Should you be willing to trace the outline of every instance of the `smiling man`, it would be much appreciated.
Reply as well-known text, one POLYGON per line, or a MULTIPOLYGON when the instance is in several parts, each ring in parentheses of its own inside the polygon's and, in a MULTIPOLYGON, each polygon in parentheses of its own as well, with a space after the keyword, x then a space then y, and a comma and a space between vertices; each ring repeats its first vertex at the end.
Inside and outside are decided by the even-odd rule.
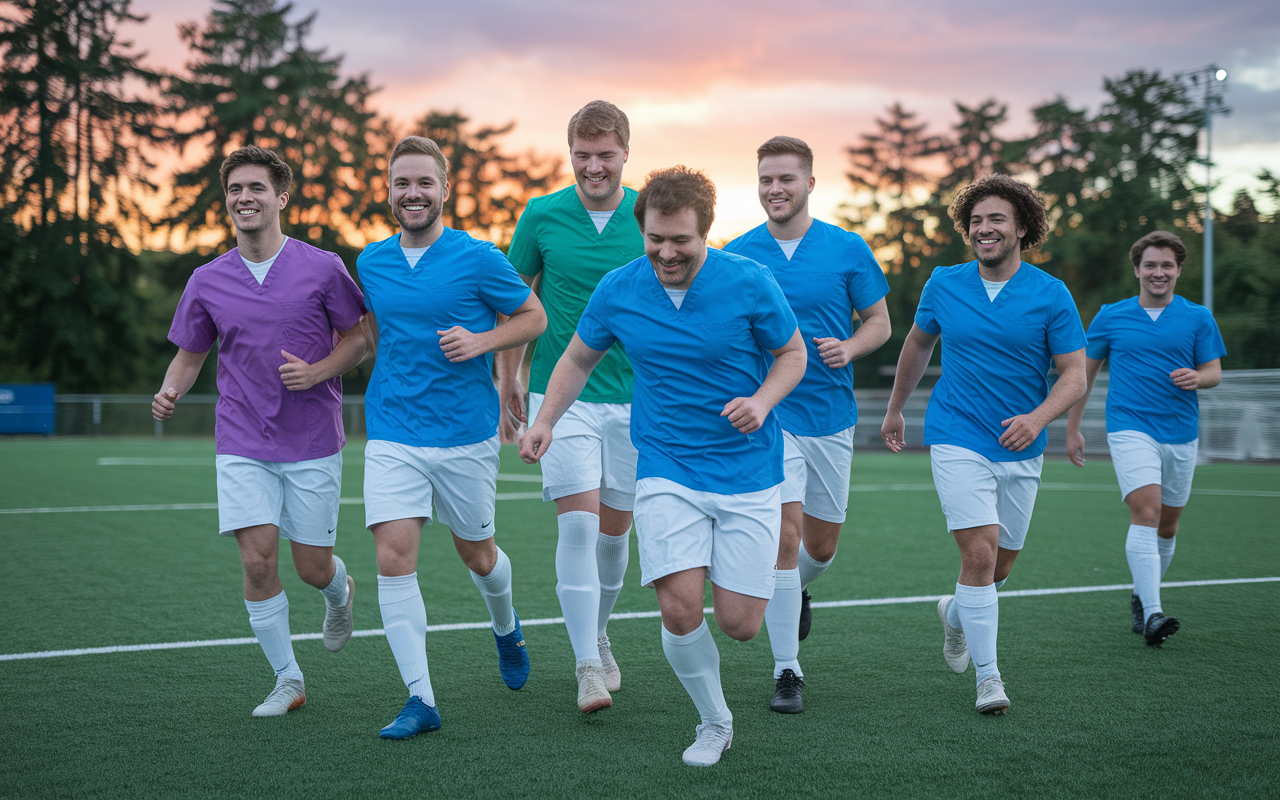
MULTIPOLYGON (((554 433, 559 446, 541 462, 544 500, 556 502, 558 533, 556 555, 557 593, 575 658, 579 710, 586 713, 610 706, 622 680, 607 634, 607 623, 621 589, 627 566, 635 488, 636 452, 629 437, 633 375, 631 363, 622 348, 610 348, 575 402, 559 419, 554 433)), ((529 417, 538 415, 554 365, 566 349, 593 290, 606 273, 643 255, 644 248, 633 211, 637 192, 622 186, 622 172, 629 154, 629 124, 625 113, 606 101, 592 101, 577 112, 567 125, 575 184, 551 195, 531 200, 519 220, 508 255, 529 286, 541 278, 541 296, 548 313, 548 331, 538 340, 530 370, 529 417)), ((517 375, 524 348, 516 348, 497 356, 505 435, 514 438, 516 424, 525 420, 523 393, 517 375)))
POLYGON ((409 135, 395 144, 388 163, 389 200, 401 233, 366 247, 357 261, 379 354, 366 396, 367 436, 364 488, 366 523, 374 537, 378 565, 379 599, 386 636, 410 696, 399 716, 379 733, 382 738, 404 739, 442 726, 429 675, 425 644, 426 614, 416 574, 422 529, 437 519, 449 527, 455 549, 467 567, 490 613, 502 680, 513 691, 528 680, 529 662, 519 622, 512 606, 511 562, 494 540, 496 484, 499 463, 498 398, 492 379, 492 352, 527 343, 546 328, 541 304, 494 245, 443 225, 440 212, 449 192, 447 160, 434 140, 409 135), (510 318, 497 325, 499 313, 510 318))
POLYGON ((798 659, 799 641, 807 637, 811 621, 808 585, 832 564, 847 509, 854 430, 857 418, 852 361, 876 350, 891 336, 886 300, 889 284, 862 237, 811 217, 807 203, 815 185, 812 151, 806 143, 794 137, 776 136, 758 147, 758 194, 769 220, 723 248, 768 266, 796 315, 808 358, 804 380, 776 407, 784 438, 784 473, 781 538, 776 567, 775 590, 764 617, 774 658, 774 692, 769 708, 781 713, 803 712, 803 674, 798 659))
POLYGON ((1074 301, 1064 283, 1020 259, 1022 251, 1041 245, 1050 231, 1043 202, 1028 186, 1005 175, 989 175, 959 190, 948 210, 956 229, 972 246, 977 260, 962 265, 936 268, 924 287, 913 324, 901 352, 890 402, 882 427, 882 437, 891 452, 899 452, 906 442, 902 408, 922 377, 937 342, 942 341, 942 375, 931 394, 925 420, 924 444, 929 446, 934 481, 947 524, 960 550, 961 566, 955 593, 940 600, 938 610, 944 632, 944 658, 955 673, 963 673, 972 658, 977 676, 977 712, 1003 715, 1010 705, 997 664, 998 588, 1005 582, 1026 538, 1038 489, 1047 437, 1045 427, 1079 400, 1084 391, 1085 336, 1074 301), (1057 367, 1058 381, 1050 388, 1047 376, 1051 364, 1057 367))
POLYGON ((1086 365, 1087 391, 1068 416, 1067 453, 1073 463, 1083 468, 1085 441, 1079 428, 1092 386, 1104 361, 1110 361, 1106 409, 1108 447, 1124 502, 1128 505, 1131 517, 1125 548, 1134 583, 1131 631, 1143 635, 1148 645, 1158 646, 1181 628, 1178 619, 1163 614, 1159 585, 1173 557, 1180 517, 1189 498, 1198 449, 1198 390, 1217 386, 1221 380, 1221 359, 1227 351, 1210 310, 1174 293, 1187 252, 1180 238, 1166 231, 1155 231, 1134 242, 1129 255, 1139 286, 1138 296, 1102 307, 1089 325, 1086 365))
POLYGON ((193 273, 178 304, 168 339, 179 347, 152 404, 154 418, 162 421, 172 418, 177 401, 191 389, 213 344, 219 343, 215 428, 219 531, 236 537, 244 575, 244 595, 251 626, 276 676, 276 686, 252 716, 280 716, 306 703, 303 675, 294 657, 290 634, 288 601, 278 575, 278 540, 288 538, 298 577, 321 591, 327 604, 322 636, 327 650, 340 650, 352 635, 354 586, 341 559, 333 554, 339 509, 343 444, 341 375, 355 366, 368 354, 369 340, 361 321, 365 308, 361 294, 339 257, 283 235, 279 216, 288 203, 292 171, 273 151, 250 145, 231 153, 221 165, 220 175, 238 246, 193 273))
POLYGON ((644 236, 645 254, 601 280, 548 384, 545 400, 519 447, 522 458, 531 464, 556 451, 555 427, 615 343, 625 346, 637 373, 630 433, 639 453, 635 509, 642 584, 655 587, 661 612, 663 650, 701 716, 694 743, 683 752, 685 764, 713 766, 733 741, 733 720, 721 688, 718 650, 702 614, 705 583, 711 581, 716 623, 730 637, 743 642, 756 636, 773 587, 781 509, 782 439, 776 414, 769 413, 803 377, 806 356, 794 316, 776 282, 758 262, 707 248, 706 237, 714 217, 715 187, 702 172, 676 167, 651 173, 636 200, 634 213, 644 236))

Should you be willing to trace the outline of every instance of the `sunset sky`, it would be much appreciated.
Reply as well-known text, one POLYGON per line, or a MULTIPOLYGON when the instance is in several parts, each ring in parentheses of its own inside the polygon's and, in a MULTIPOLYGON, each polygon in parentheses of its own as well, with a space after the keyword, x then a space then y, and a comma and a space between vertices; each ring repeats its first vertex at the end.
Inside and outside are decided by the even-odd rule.
MULTIPOLYGON (((575 110, 593 98, 611 99, 627 112, 632 124, 631 156, 623 179, 637 187, 650 169, 682 163, 708 171, 721 195, 711 238, 726 239, 764 221, 755 193, 755 147, 774 134, 799 135, 816 153, 814 215, 833 221, 836 207, 848 197, 843 148, 874 128, 874 118, 897 99, 940 130, 955 122, 954 100, 972 105, 994 96, 1011 107, 1005 136, 1029 133, 1031 106, 1060 94, 1094 110, 1102 97, 1102 78, 1140 67, 1170 73, 1215 63, 1229 71, 1227 102, 1233 113, 1215 119, 1213 153, 1223 183, 1213 196, 1219 209, 1264 166, 1280 174, 1280 4, 1255 0, 1132 2, 1085 0, 1063 7, 1029 2, 944 3, 939 0, 904 0, 892 4, 818 0, 712 2, 708 0, 579 3, 562 0, 476 0, 450 4, 396 0, 296 0, 294 19, 318 11, 309 45, 345 55, 344 72, 368 72, 380 90, 374 104, 384 113, 405 123, 430 109, 460 110, 479 123, 519 123, 507 141, 510 150, 530 148, 567 155, 564 125, 575 110)), ((179 68, 187 57, 175 33, 178 22, 203 18, 211 6, 207 0, 135 0, 133 9, 151 18, 124 31, 156 66, 179 68)))

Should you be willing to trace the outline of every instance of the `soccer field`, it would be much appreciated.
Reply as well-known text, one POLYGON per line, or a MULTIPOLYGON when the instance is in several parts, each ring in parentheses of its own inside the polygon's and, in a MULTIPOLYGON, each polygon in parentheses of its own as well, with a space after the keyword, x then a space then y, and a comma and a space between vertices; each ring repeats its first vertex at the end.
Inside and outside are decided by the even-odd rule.
POLYGON ((869 452, 855 456, 849 519, 836 563, 814 586, 813 632, 802 645, 806 711, 793 717, 770 713, 772 659, 766 634, 741 644, 717 633, 726 698, 736 718, 733 747, 713 769, 688 768, 679 755, 693 739, 698 714, 662 655, 654 591, 641 588, 636 547, 609 632, 624 679, 612 708, 587 716, 577 712, 574 664, 554 590, 555 508, 541 502, 536 472, 504 446, 496 530, 514 565, 514 604, 522 619, 533 671, 525 688, 513 693, 502 685, 483 603, 441 525, 424 530, 419 576, 430 624, 427 647, 443 729, 405 741, 380 741, 376 732, 399 712, 406 693, 381 629, 372 539, 363 528, 361 440, 347 445, 338 549, 356 583, 356 635, 341 653, 328 653, 318 639, 324 600, 295 576, 285 547, 280 569, 292 611, 295 651, 307 682, 307 706, 282 718, 253 719, 248 712, 272 689, 273 676, 247 625, 235 542, 217 534, 212 440, 0 439, 0 549, 6 569, 0 645, 0 796, 491 797, 752 797, 817 796, 1076 797, 1275 796, 1280 789, 1280 581, 1280 465, 1201 465, 1162 599, 1183 628, 1160 649, 1129 632, 1129 577, 1123 547, 1128 520, 1108 461, 1093 461, 1083 470, 1049 460, 1026 547, 1001 595, 1000 665, 1013 706, 1004 718, 975 714, 974 672, 955 676, 943 662, 936 599, 954 588, 960 558, 946 530, 924 455, 869 452))

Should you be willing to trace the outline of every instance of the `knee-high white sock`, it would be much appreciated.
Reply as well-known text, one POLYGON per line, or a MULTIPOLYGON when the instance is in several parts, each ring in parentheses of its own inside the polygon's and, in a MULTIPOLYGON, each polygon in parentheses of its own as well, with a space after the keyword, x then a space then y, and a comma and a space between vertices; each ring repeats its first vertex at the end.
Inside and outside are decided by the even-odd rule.
POLYGON ((250 625, 277 677, 302 680, 303 676, 295 661, 290 634, 288 614, 289 606, 286 594, 282 591, 278 595, 263 601, 244 601, 249 615, 250 625))
POLYGON ((1176 546, 1176 537, 1165 538, 1157 536, 1157 543, 1160 560, 1160 576, 1162 581, 1172 560, 1176 546))
POLYGON ((806 589, 811 582, 819 576, 833 563, 834 555, 827 561, 821 563, 808 554, 802 541, 800 545, 798 557, 798 573, 802 590, 806 589))
POLYGON ((607 624, 623 585, 629 558, 629 547, 630 531, 618 536, 612 536, 600 533, 597 540, 596 554, 600 591, 597 636, 606 636, 607 624))
POLYGON ((320 590, 328 606, 332 608, 339 609, 345 606, 348 598, 347 573, 344 562, 336 554, 332 558, 335 569, 335 574, 328 586, 320 590))
POLYGON ((429 706, 436 706, 430 679, 425 644, 427 623, 425 609, 415 573, 398 577, 378 576, 379 590, 379 601, 385 634, 410 695, 418 697, 429 706))
POLYGON ((947 610, 947 618, 948 624, 957 629, 963 630, 963 626, 960 619, 959 612, 960 605, 957 598, 950 603, 947 610))
POLYGON ((498 557, 494 567, 489 574, 482 576, 472 571, 471 576, 474 583, 480 591, 490 614, 494 630, 499 635, 506 635, 515 630, 515 619, 512 603, 512 573, 509 559, 500 546, 497 550, 498 557))
POLYGON ((599 666, 601 662, 596 641, 601 589, 597 565, 597 540, 599 536, 599 515, 584 511, 571 511, 558 516, 558 537, 555 555, 557 581, 556 590, 569 638, 577 663, 599 666))
POLYGON ((1007 578, 995 582, 994 585, 997 590, 1003 586, 1007 580, 1007 578))
POLYGON ((775 569, 774 593, 765 610, 764 619, 775 662, 774 679, 780 677, 784 669, 792 669, 797 676, 804 677, 798 661, 799 638, 798 633, 801 601, 799 569, 775 569))
POLYGON ((979 587, 969 586, 957 583, 956 588, 956 600, 957 612, 974 665, 979 683, 988 676, 1000 677, 997 665, 998 600, 995 584, 979 587))
POLYGON ((1153 613, 1162 612, 1160 596, 1160 556, 1157 541, 1157 529, 1153 527, 1134 525, 1129 525, 1125 548, 1126 556, 1132 573, 1135 592, 1141 600, 1145 618, 1149 618, 1153 613))
POLYGON ((732 724, 732 717, 724 698, 721 682, 719 653, 705 619, 696 630, 683 636, 677 636, 662 627, 662 639, 664 652, 677 676, 695 704, 703 723, 732 724))

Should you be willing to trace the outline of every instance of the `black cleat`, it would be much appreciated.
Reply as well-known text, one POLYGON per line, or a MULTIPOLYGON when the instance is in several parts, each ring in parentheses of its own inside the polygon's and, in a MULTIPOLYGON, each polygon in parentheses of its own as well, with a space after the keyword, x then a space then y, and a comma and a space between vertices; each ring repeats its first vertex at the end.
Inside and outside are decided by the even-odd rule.
POLYGON ((801 693, 805 682, 790 669, 784 669, 781 675, 776 681, 775 693, 769 704, 770 709, 776 712, 791 714, 801 713, 804 709, 801 693))
POLYGON ((807 589, 802 591, 800 615, 799 620, 799 640, 803 641, 809 634, 812 620, 811 609, 811 596, 807 589))
POLYGON ((1159 646, 1170 636, 1179 630, 1180 624, 1176 618, 1168 617, 1157 611, 1147 620, 1144 630, 1144 637, 1148 646, 1159 646))
POLYGON ((1144 633, 1145 629, 1145 618, 1142 603, 1140 597, 1134 593, 1131 599, 1132 625, 1132 632, 1140 635, 1144 633))

